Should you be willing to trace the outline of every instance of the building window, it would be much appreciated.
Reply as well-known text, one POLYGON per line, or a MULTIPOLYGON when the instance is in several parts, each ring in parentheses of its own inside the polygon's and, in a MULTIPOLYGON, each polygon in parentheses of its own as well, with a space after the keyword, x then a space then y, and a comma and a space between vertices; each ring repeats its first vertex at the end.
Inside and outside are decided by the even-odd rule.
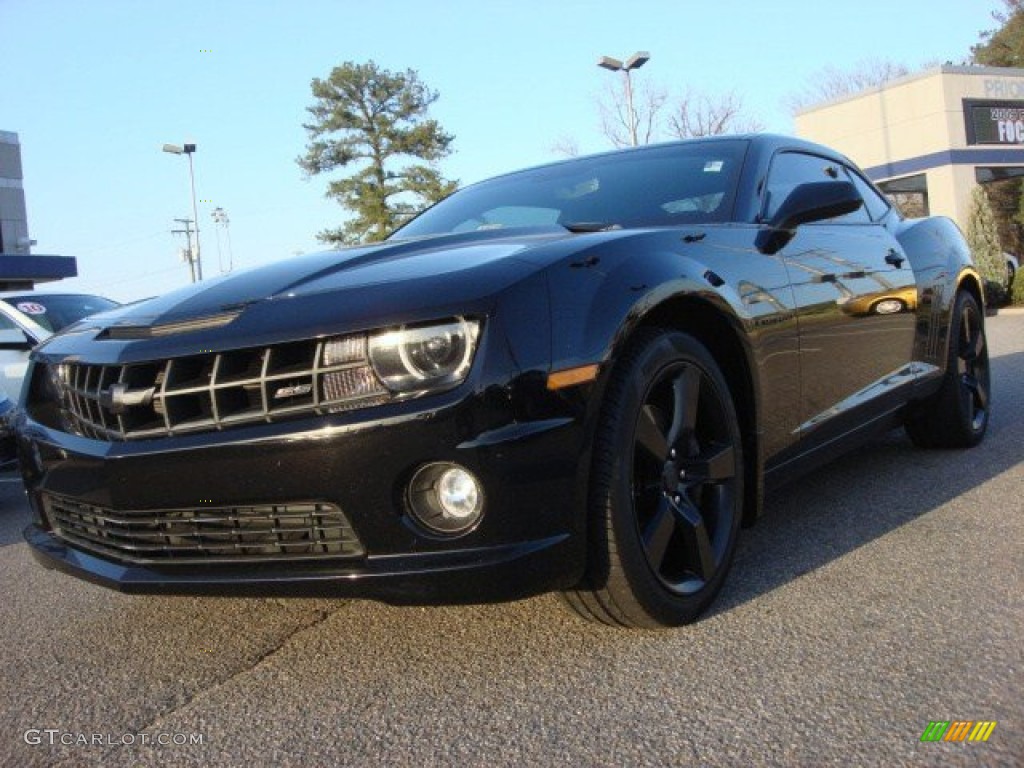
POLYGON ((902 214, 909 218, 920 218, 930 215, 927 181, 926 173, 883 181, 877 184, 880 190, 885 193, 902 214))
POLYGON ((976 179, 986 193, 996 220, 1001 247, 1004 251, 1016 254, 1024 253, 1024 224, 1021 219, 1022 185, 1024 178, 1024 166, 1004 166, 1000 167, 975 167, 976 179))
POLYGON ((984 167, 980 166, 975 168, 976 181, 980 184, 986 184, 999 181, 1018 178, 1024 175, 1024 166, 1012 166, 984 167))

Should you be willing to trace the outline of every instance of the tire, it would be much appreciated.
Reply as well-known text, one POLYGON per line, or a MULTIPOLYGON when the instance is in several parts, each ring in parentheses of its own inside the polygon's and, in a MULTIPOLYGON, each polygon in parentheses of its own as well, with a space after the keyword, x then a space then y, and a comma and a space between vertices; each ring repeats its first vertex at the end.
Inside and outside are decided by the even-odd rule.
POLYGON ((675 331, 644 329, 638 332, 612 371, 595 440, 588 503, 588 564, 585 579, 565 600, 582 617, 616 626, 652 628, 673 627, 691 622, 709 605, 722 585, 731 564, 742 516, 744 467, 741 435, 730 389, 712 355, 695 338, 675 331))
POLYGON ((870 314, 887 315, 901 313, 907 311, 907 305, 901 299, 882 299, 870 306, 870 314))
POLYGON ((973 295, 962 290, 957 295, 950 321, 947 366, 940 389, 912 409, 906 421, 906 431, 916 446, 924 448, 968 448, 978 444, 983 438, 988 427, 990 403, 990 375, 987 343, 984 325, 984 314, 973 295))

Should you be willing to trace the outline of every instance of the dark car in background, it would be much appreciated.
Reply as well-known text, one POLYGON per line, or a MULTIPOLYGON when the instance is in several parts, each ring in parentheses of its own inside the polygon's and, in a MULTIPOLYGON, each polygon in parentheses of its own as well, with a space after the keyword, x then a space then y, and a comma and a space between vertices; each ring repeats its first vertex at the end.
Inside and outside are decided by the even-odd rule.
POLYGON ((493 601, 560 589, 581 616, 620 626, 674 626, 694 619, 710 603, 728 571, 741 527, 759 517, 763 490, 795 477, 873 434, 902 425, 920 446, 968 447, 983 439, 989 416, 989 374, 981 283, 958 228, 947 219, 904 220, 848 159, 820 146, 784 137, 757 135, 659 145, 581 158, 495 178, 460 190, 378 244, 291 259, 83 320, 34 352, 18 452, 34 515, 25 535, 42 564, 126 592, 350 595, 401 603, 493 601))

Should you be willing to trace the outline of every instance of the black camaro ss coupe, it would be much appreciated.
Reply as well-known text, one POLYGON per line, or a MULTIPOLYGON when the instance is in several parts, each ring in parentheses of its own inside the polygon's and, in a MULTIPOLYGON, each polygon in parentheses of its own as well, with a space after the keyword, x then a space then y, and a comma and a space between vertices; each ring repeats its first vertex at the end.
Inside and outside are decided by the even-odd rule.
POLYGON ((756 135, 673 143, 580 158, 503 176, 462 189, 417 217, 383 243, 289 259, 90 318, 41 345, 33 355, 19 436, 20 464, 35 518, 25 534, 42 564, 123 591, 172 593, 329 594, 405 603, 494 601, 559 589, 584 617, 623 626, 673 626, 692 620, 710 603, 726 576, 741 526, 756 520, 765 488, 794 477, 871 435, 901 425, 923 447, 968 447, 982 440, 989 416, 989 373, 981 282, 962 235, 948 218, 905 220, 846 158, 820 146, 778 136, 756 135))

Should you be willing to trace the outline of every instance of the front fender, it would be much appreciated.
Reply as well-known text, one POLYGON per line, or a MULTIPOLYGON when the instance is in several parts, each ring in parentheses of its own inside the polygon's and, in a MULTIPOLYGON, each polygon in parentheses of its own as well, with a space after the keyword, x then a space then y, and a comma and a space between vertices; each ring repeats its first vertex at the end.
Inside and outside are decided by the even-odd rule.
POLYGON ((702 300, 731 319, 737 330, 744 328, 745 308, 735 286, 716 276, 714 265, 699 257, 709 251, 672 247, 682 242, 678 234, 647 234, 643 236, 607 242, 550 267, 548 277, 551 293, 552 331, 552 366, 555 370, 593 363, 604 363, 613 357, 618 348, 648 314, 666 302, 686 296, 702 300))

